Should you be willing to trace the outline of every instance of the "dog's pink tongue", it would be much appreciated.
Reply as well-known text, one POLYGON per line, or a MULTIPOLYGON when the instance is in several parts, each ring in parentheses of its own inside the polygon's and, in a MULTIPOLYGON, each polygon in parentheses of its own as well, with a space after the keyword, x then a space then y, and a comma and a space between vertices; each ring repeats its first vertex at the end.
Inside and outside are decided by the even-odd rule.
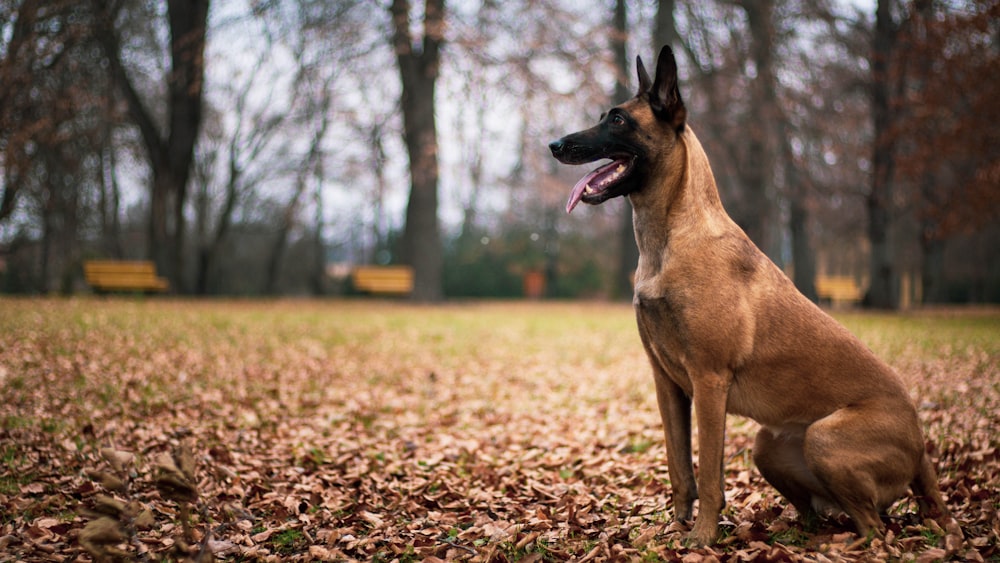
POLYGON ((576 183, 573 188, 566 206, 567 213, 571 213, 572 211, 581 200, 589 187, 598 192, 602 191, 607 188, 607 184, 617 179, 620 174, 620 169, 624 169, 626 161, 619 159, 603 165, 592 171, 587 174, 576 183))
POLYGON ((579 180, 574 186, 566 205, 566 212, 570 214, 580 201, 586 189, 592 180, 594 180, 598 175, 600 168, 589 173, 579 180))

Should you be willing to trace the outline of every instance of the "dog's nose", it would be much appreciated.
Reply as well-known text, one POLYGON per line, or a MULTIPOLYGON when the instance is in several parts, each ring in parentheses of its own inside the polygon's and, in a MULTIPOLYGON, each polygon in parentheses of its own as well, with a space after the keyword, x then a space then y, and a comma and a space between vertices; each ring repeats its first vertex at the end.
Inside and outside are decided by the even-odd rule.
POLYGON ((553 155, 560 153, 563 149, 565 145, 563 141, 561 139, 553 141, 548 145, 553 155))

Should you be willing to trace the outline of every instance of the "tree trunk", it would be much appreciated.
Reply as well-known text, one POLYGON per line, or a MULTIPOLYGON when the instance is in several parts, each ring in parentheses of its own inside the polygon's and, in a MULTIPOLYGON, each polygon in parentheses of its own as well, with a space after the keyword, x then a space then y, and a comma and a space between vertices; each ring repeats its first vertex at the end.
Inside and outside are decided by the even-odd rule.
POLYGON ((373 200, 373 221, 372 228, 373 246, 368 259, 370 263, 375 264, 382 262, 381 258, 389 251, 387 243, 387 235, 385 227, 385 197, 388 183, 385 176, 384 166, 386 158, 382 136, 382 124, 380 123, 372 127, 369 136, 373 162, 373 170, 375 177, 375 192, 373 200))
POLYGON ((872 70, 872 110, 874 125, 873 183, 867 198, 868 223, 868 233, 871 249, 870 276, 871 280, 865 304, 873 308, 894 309, 898 305, 895 287, 895 277, 889 235, 891 220, 890 208, 894 165, 894 145, 890 131, 892 120, 890 101, 890 87, 889 65, 893 52, 896 32, 890 9, 891 0, 878 0, 871 66, 872 70))
MULTIPOLYGON (((226 189, 226 198, 218 219, 218 223, 210 241, 202 241, 199 247, 195 292, 200 295, 206 295, 212 291, 211 283, 212 273, 226 237, 232 225, 233 217, 239 195, 239 185, 243 174, 236 161, 235 140, 230 144, 229 173, 226 189)), ((204 203, 205 222, 207 223, 208 204, 204 203)), ((203 197, 208 198, 207 192, 203 197)))
MULTIPOLYGON (((64 295, 72 295, 75 281, 81 268, 79 227, 80 221, 79 203, 80 191, 73 186, 61 183, 60 187, 59 202, 62 217, 59 243, 60 249, 59 276, 59 292, 64 295)), ((77 174, 81 173, 78 169, 77 174)))
POLYGON ((443 252, 437 215, 438 201, 438 152, 435 115, 435 88, 439 70, 440 48, 444 39, 444 0, 426 0, 424 14, 424 31, 421 48, 416 48, 411 36, 409 21, 409 2, 405 0, 393 0, 391 11, 393 22, 393 43, 402 82, 401 104, 404 126, 404 137, 410 164, 411 187, 406 213, 403 246, 404 260, 414 268, 414 281, 413 300, 432 303, 442 299, 443 252))
POLYGON ((5 52, 0 57, 0 100, 0 144, 3 148, 3 175, 0 179, 0 225, 10 216, 16 208, 18 193, 24 185, 25 161, 30 160, 24 149, 24 142, 12 143, 11 138, 16 133, 23 135, 28 128, 24 120, 23 103, 18 103, 18 94, 30 90, 33 82, 30 71, 33 47, 31 41, 40 11, 44 11, 46 2, 42 0, 23 0, 17 8, 17 18, 12 22, 8 20, 10 36, 7 40, 5 52))
POLYGON ((298 179, 294 192, 285 209, 273 244, 267 262, 264 293, 270 295, 276 295, 278 291, 278 282, 281 264, 287 244, 288 236, 295 223, 295 218, 299 208, 299 202, 307 184, 308 173, 302 173, 298 179))
POLYGON ((39 289, 42 294, 47 294, 50 292, 51 284, 50 276, 52 255, 53 239, 53 215, 46 204, 41 212, 42 226, 41 255, 40 258, 40 280, 39 289))
POLYGON ((170 45, 172 66, 168 79, 170 126, 167 142, 173 179, 172 193, 173 197, 174 231, 171 243, 172 273, 171 283, 176 283, 176 292, 181 289, 184 270, 183 264, 185 233, 184 214, 191 168, 202 119, 202 99, 204 76, 204 54, 209 6, 209 0, 168 0, 168 15, 171 33, 170 45))
POLYGON ((152 181, 150 195, 149 254, 156 264, 158 272, 169 280, 173 291, 182 289, 185 223, 184 216, 188 181, 201 122, 204 69, 204 54, 209 0, 167 0, 167 11, 170 34, 170 53, 171 67, 167 74, 167 129, 162 132, 135 88, 122 61, 119 36, 113 25, 116 15, 106 0, 93 0, 102 17, 105 28, 97 33, 108 59, 114 79, 123 92, 131 115, 141 134, 152 172, 152 181))
POLYGON ((790 201, 789 233, 790 231, 794 284, 801 293, 814 302, 818 302, 818 296, 815 284, 816 269, 815 254, 809 240, 808 232, 809 212, 807 203, 809 199, 809 188, 803 181, 790 143, 789 122, 783 112, 775 124, 785 172, 785 192, 790 201))
POLYGON ((679 50, 679 35, 676 28, 675 19, 675 0, 659 0, 657 3, 657 10, 654 21, 652 53, 656 55, 663 45, 670 45, 674 48, 675 52, 679 50))
POLYGON ((171 291, 178 291, 177 280, 171 268, 172 264, 170 259, 169 248, 170 240, 168 223, 169 213, 169 199, 172 183, 170 179, 164 178, 166 171, 154 165, 152 187, 150 198, 150 216, 147 234, 148 256, 155 263, 158 274, 170 281, 171 291))
POLYGON ((120 225, 118 217, 120 212, 120 191, 117 183, 115 153, 114 148, 111 143, 111 128, 109 124, 104 130, 100 148, 98 149, 99 169, 97 173, 97 179, 99 187, 99 209, 101 248, 102 253, 107 256, 120 259, 120 225))
POLYGON ((561 209, 557 206, 546 206, 543 212, 543 226, 542 239, 544 246, 544 254, 545 258, 544 267, 545 291, 546 297, 557 297, 559 289, 559 243, 558 223, 561 209))
POLYGON ((808 239, 808 212, 802 193, 797 193, 792 198, 790 204, 790 230, 792 247, 793 275, 795 285, 802 294, 814 302, 818 302, 818 296, 815 285, 816 270, 815 265, 815 256, 808 239))
POLYGON ((749 120, 753 125, 746 134, 748 155, 743 178, 750 210, 746 223, 746 231, 751 240, 774 261, 780 265, 780 250, 776 234, 774 204, 777 195, 774 185, 775 156, 774 151, 773 125, 778 117, 776 93, 777 84, 773 64, 773 56, 775 35, 773 22, 774 12, 774 0, 748 0, 740 4, 748 16, 748 24, 752 38, 751 49, 756 75, 751 84, 752 110, 749 120))
MULTIPOLYGON (((318 296, 325 294, 326 282, 326 252, 323 237, 325 211, 323 195, 323 173, 319 172, 319 179, 316 183, 314 194, 314 244, 313 269, 310 281, 313 295, 318 296)), ((322 161, 319 165, 322 169, 322 161)))
MULTIPOLYGON (((638 261, 638 248, 636 244, 633 223, 632 206, 623 200, 619 218, 619 241, 620 249, 618 267, 612 294, 617 298, 630 298, 632 294, 632 277, 638 261)), ((612 103, 619 104, 628 100, 633 94, 628 85, 629 77, 634 71, 627 53, 628 27, 626 4, 625 0, 616 0, 613 18, 611 44, 615 62, 617 78, 615 85, 612 103)))
POLYGON ((944 241, 934 235, 934 226, 925 224, 920 239, 922 255, 921 272, 921 294, 923 303, 942 303, 947 302, 947 291, 944 281, 944 241))

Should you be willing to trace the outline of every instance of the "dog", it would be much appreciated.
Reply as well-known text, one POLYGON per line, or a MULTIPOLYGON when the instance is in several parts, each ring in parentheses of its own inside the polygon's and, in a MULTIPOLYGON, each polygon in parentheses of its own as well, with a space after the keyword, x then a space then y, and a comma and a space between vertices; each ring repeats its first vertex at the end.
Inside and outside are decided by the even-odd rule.
POLYGON ((690 521, 696 498, 700 507, 687 541, 696 546, 712 545, 718 538, 718 520, 724 505, 723 444, 727 412, 751 418, 762 425, 753 445, 753 459, 764 478, 786 498, 807 523, 822 515, 847 514, 861 536, 885 533, 880 514, 912 487, 922 513, 931 514, 949 533, 962 534, 942 498, 913 404, 900 378, 853 335, 813 303, 750 240, 724 210, 706 153, 686 121, 686 111, 678 86, 676 59, 668 45, 659 54, 653 81, 637 56, 638 95, 606 112, 595 127, 566 136, 549 144, 552 155, 563 164, 582 164, 611 159, 583 177, 570 191, 567 213, 580 202, 595 205, 622 195, 631 202, 639 258, 635 278, 633 303, 642 342, 653 369, 657 402, 664 427, 675 520, 690 521), (696 481, 691 452, 691 402, 698 428, 699 469, 696 481))

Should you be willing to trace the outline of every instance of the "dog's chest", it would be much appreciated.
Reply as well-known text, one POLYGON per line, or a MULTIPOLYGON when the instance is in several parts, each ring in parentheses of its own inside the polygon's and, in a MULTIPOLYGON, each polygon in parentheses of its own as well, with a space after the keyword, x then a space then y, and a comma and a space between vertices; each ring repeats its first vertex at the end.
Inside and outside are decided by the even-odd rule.
POLYGON ((644 346, 651 361, 657 364, 657 367, 690 396, 693 390, 688 369, 691 336, 684 318, 684 312, 677 302, 667 297, 641 297, 637 295, 634 301, 638 330, 644 346))

